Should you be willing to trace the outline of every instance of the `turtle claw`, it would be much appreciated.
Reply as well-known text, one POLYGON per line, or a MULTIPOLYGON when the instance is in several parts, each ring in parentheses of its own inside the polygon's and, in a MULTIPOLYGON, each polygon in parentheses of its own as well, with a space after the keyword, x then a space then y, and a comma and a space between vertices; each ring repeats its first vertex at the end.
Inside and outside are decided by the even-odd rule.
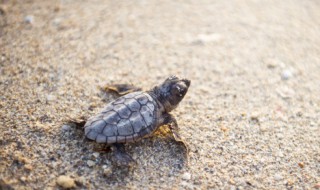
POLYGON ((113 158, 113 163, 114 161, 115 165, 120 166, 132 167, 133 166, 136 164, 135 160, 128 154, 125 152, 124 145, 122 144, 114 144, 113 148, 114 147, 115 148, 113 158))
POLYGON ((181 143, 184 147, 186 151, 187 156, 188 155, 190 150, 188 145, 180 136, 177 132, 173 131, 172 132, 173 138, 176 142, 181 143))
POLYGON ((114 157, 113 162, 114 162, 116 166, 120 166, 131 167, 135 165, 136 163, 134 159, 129 155, 126 153, 115 152, 114 155, 114 157))

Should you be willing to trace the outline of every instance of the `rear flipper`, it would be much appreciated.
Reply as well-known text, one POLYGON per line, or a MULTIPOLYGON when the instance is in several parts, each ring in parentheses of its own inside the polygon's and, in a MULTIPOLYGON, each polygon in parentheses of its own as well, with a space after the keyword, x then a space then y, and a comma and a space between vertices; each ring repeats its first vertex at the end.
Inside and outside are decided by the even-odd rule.
POLYGON ((130 155, 125 152, 125 148, 124 144, 115 143, 114 145, 113 143, 113 162, 118 166, 130 166, 128 167, 135 165, 136 163, 130 155))

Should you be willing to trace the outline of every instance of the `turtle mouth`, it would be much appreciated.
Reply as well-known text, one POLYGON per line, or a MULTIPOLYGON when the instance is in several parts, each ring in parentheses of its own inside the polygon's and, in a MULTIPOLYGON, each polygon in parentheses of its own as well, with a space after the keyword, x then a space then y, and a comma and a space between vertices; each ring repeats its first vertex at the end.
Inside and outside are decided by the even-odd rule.
POLYGON ((191 83, 191 81, 187 79, 182 79, 182 81, 187 85, 185 86, 189 87, 191 83))

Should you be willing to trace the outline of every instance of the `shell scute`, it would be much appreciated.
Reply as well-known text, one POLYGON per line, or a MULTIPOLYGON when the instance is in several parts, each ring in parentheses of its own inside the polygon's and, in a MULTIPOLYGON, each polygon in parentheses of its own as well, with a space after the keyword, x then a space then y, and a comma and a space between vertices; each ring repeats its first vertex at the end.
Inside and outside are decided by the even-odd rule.
POLYGON ((118 142, 117 141, 117 136, 112 136, 107 138, 107 143, 110 144, 118 142))
POLYGON ((135 96, 135 98, 141 105, 145 105, 149 100, 148 97, 143 94, 139 94, 141 95, 135 96))
POLYGON ((124 103, 126 99, 124 98, 119 98, 113 102, 112 105, 124 104, 122 103, 124 103))
POLYGON ((124 102, 127 107, 132 111, 139 111, 141 106, 140 105, 136 99, 132 98, 130 99, 128 99, 124 102))
POLYGON ((122 119, 117 126, 118 130, 118 133, 120 136, 124 136, 133 135, 134 132, 130 122, 130 120, 126 119, 122 119))
POLYGON ((90 127, 91 129, 92 130, 98 133, 102 133, 106 125, 106 122, 103 120, 100 119, 92 122, 90 127))
POLYGON ((130 116, 132 112, 127 106, 123 105, 124 107, 121 108, 118 112, 119 116, 123 119, 126 119, 130 117, 128 116, 130 116))
POLYGON ((98 133, 93 130, 87 130, 86 133, 86 137, 92 140, 95 140, 98 134, 98 133))
POLYGON ((135 133, 137 133, 142 130, 142 129, 146 127, 146 123, 144 122, 143 118, 139 112, 134 112, 130 118, 130 121, 134 130, 135 133))
POLYGON ((117 128, 117 126, 115 125, 107 125, 104 129, 103 134, 108 137, 110 137, 118 135, 117 128))
POLYGON ((122 97, 119 98, 122 98, 129 99, 139 95, 143 93, 144 92, 138 91, 140 92, 134 92, 126 95, 122 97))
POLYGON ((105 114, 104 114, 103 118, 106 123, 111 124, 117 124, 121 118, 120 117, 118 113, 116 111, 112 110, 113 111, 110 111, 105 114))
POLYGON ((147 107, 149 106, 144 105, 143 107, 142 105, 140 112, 147 126, 150 126, 152 124, 153 120, 153 112, 147 107))
POLYGON ((107 137, 106 136, 102 134, 98 134, 95 140, 97 141, 95 142, 102 143, 106 143, 107 141, 107 137))

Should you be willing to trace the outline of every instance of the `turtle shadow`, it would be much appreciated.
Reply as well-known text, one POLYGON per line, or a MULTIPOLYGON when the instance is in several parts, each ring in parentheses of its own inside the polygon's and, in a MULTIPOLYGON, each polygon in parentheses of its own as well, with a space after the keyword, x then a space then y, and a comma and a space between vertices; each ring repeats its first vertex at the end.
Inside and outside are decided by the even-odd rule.
MULTIPOLYGON (((126 143, 126 151, 131 155, 132 155, 137 162, 137 165, 141 157, 143 157, 144 163, 149 159, 156 162, 165 161, 165 164, 174 164, 170 166, 180 169, 188 165, 188 151, 185 146, 185 144, 182 144, 176 140, 166 132, 165 133, 162 126, 158 131, 160 132, 150 137, 144 138, 139 141, 131 143, 126 143)), ((104 144, 100 144, 86 138, 85 139, 84 129, 85 121, 76 122, 72 121, 67 124, 72 127, 75 132, 74 138, 77 139, 83 143, 84 147, 86 147, 85 144, 90 144, 93 151, 97 152, 106 153, 112 157, 112 151, 109 146, 107 146, 104 144)), ((116 166, 120 168, 125 168, 125 166, 116 166)))
MULTIPOLYGON (((143 179, 150 178, 158 179, 164 176, 174 176, 180 173, 185 168, 188 166, 188 158, 185 157, 185 150, 183 146, 178 144, 172 139, 168 138, 163 138, 151 137, 149 138, 143 139, 137 142, 128 144, 126 146, 126 152, 133 157, 136 162, 134 166, 130 167, 113 165, 111 174, 105 177, 106 181, 104 182, 106 185, 119 184, 125 186, 126 184, 130 184, 130 181, 135 180, 139 181, 143 179)), ((107 156, 109 159, 112 157, 112 153, 107 156)))
POLYGON ((130 151, 130 154, 134 155, 134 159, 139 163, 137 164, 146 165, 152 165, 155 169, 164 168, 170 168, 171 172, 177 172, 188 166, 188 157, 187 150, 185 150, 184 146, 179 144, 175 140, 168 137, 167 138, 155 136, 154 137, 143 139, 140 141, 128 146, 128 150, 130 151))
MULTIPOLYGON (((93 141, 86 139, 84 133, 84 127, 85 121, 77 122, 71 121, 73 122, 66 122, 66 125, 70 126, 70 133, 69 137, 65 137, 65 134, 62 130, 61 135, 65 138, 69 138, 70 141, 76 141, 76 149, 79 149, 81 156, 79 163, 74 168, 79 176, 91 176, 90 172, 94 172, 100 177, 93 180, 100 181, 105 184, 110 185, 118 184, 122 185, 126 185, 138 172, 141 177, 142 174, 148 177, 149 173, 153 173, 153 175, 158 176, 166 175, 168 176, 173 175, 184 169, 188 164, 188 160, 185 148, 173 139, 166 136, 155 136, 148 138, 141 139, 140 141, 126 144, 126 152, 133 157, 136 163, 133 167, 115 165, 113 162, 113 153, 110 148, 103 144, 99 144, 93 141), (89 160, 93 160, 95 162, 95 166, 91 167, 87 165, 89 160), (164 175, 163 170, 168 173, 164 175), (98 156, 93 156, 91 155, 99 154, 98 156)), ((73 156, 74 157, 78 156, 76 152, 73 156)))
MULTIPOLYGON (((132 168, 122 166, 118 166, 113 164, 112 159, 113 155, 110 146, 106 146, 105 144, 99 144, 93 141, 86 138, 85 139, 84 128, 85 121, 76 121, 78 122, 73 121, 67 121, 61 126, 70 126, 68 127, 63 127, 68 129, 66 130, 61 129, 60 136, 61 141, 67 141, 76 142, 71 145, 65 144, 70 149, 76 150, 71 153, 69 158, 66 158, 66 160, 74 160, 73 169, 78 176, 88 176, 86 177, 89 181, 93 180, 97 183, 106 183, 106 182, 110 185, 121 184, 126 177, 132 174, 132 168)), ((86 184, 77 183, 78 186, 86 188, 86 184)))

